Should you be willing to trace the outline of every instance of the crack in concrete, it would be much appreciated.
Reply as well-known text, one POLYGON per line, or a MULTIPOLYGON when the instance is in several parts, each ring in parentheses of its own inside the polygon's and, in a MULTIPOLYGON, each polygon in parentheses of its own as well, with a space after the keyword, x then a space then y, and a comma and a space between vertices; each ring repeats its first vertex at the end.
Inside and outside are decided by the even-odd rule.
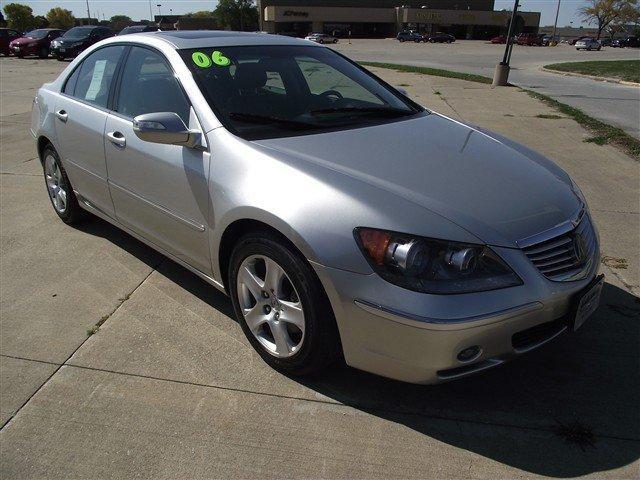
MULTIPOLYGON (((6 355, 0 355, 0 356, 49 364, 58 366, 36 390, 22 403, 0 428, 0 432, 6 427, 31 400, 36 395, 42 390, 45 386, 60 370, 64 366, 68 365, 67 363, 87 341, 92 335, 88 335, 71 353, 62 364, 45 361, 6 355)), ((133 290, 124 297, 121 300, 111 312, 101 318, 97 325, 102 325, 125 303, 160 266, 166 259, 161 259, 143 279, 137 284, 133 290)))
MULTIPOLYGON (((521 425, 502 422, 478 421, 465 418, 447 417, 443 415, 433 415, 400 409, 391 409, 375 407, 369 407, 355 403, 347 403, 331 400, 316 399, 264 392, 232 387, 166 378, 87 366, 70 363, 59 364, 52 362, 8 355, 0 355, 4 357, 60 366, 49 379, 62 367, 66 367, 144 379, 219 390, 289 400, 346 407, 366 412, 376 412, 417 417, 474 425, 508 428, 530 431, 547 432, 553 433, 553 427, 521 425)), ((601 434, 594 434, 595 438, 640 443, 640 438, 601 434)))

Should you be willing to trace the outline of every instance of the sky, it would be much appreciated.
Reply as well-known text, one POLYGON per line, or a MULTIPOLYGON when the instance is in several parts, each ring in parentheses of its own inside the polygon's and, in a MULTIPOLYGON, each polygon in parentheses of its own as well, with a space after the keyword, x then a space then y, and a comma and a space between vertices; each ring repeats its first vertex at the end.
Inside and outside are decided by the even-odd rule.
MULTIPOLYGON (((159 13, 157 5, 161 4, 160 10, 162 14, 179 14, 201 10, 214 10, 217 0, 89 0, 91 16, 108 19, 112 16, 118 14, 127 15, 135 20, 150 19, 150 4, 154 15, 159 13)), ((60 0, 53 2, 49 0, 0 0, 1 7, 13 1, 31 6, 35 15, 43 15, 54 6, 58 6, 71 10, 76 17, 86 17, 87 9, 86 0, 60 0)), ((526 11, 540 11, 542 15, 540 26, 553 25, 557 6, 557 0, 520 0, 520 9, 526 11)), ((558 25, 563 26, 569 25, 572 20, 575 26, 582 24, 582 20, 577 13, 578 8, 587 2, 584 0, 561 0, 561 4, 558 25)), ((495 0, 495 10, 511 9, 515 0, 495 0)))

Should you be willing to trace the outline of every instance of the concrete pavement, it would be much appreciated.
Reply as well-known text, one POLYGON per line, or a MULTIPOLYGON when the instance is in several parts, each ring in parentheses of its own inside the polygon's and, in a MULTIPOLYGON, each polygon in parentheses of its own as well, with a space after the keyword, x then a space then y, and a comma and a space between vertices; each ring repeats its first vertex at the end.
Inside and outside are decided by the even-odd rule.
MULTIPOLYGON (((593 60, 620 60, 640 58, 640 49, 615 49, 607 47, 599 52, 577 51, 569 45, 562 44, 555 47, 531 47, 515 46, 512 57, 510 80, 513 84, 533 90, 580 109, 591 116, 620 127, 640 139, 640 88, 597 81, 585 78, 570 77, 541 71, 543 65, 554 63, 593 60)), ((505 45, 495 45, 482 41, 457 41, 453 44, 418 44, 407 42, 402 44, 392 39, 374 40, 353 40, 350 46, 345 40, 332 47, 354 59, 361 61, 374 61, 440 68, 492 77, 495 66, 502 58, 505 45)))
POLYGON ((627 262, 627 269, 602 268, 608 277, 600 310, 582 329, 503 367, 461 381, 430 387, 402 384, 339 366, 307 379, 287 378, 268 368, 246 342, 225 297, 199 279, 113 227, 96 220, 76 230, 59 222, 49 204, 31 138, 27 132, 29 107, 35 86, 54 77, 64 64, 52 61, 0 59, 0 256, 0 410, 2 414, 0 477, 9 478, 506 478, 562 477, 637 478, 640 467, 640 368, 638 342, 640 335, 639 196, 640 165, 614 148, 581 142, 588 134, 570 119, 544 119, 537 116, 556 112, 512 88, 490 90, 487 85, 376 69, 391 84, 403 84, 413 98, 440 112, 506 134, 551 157, 568 170, 584 190, 601 233, 603 254, 627 262), (582 446, 567 441, 561 426, 574 430, 583 441, 582 446), (86 329, 103 320, 99 333, 87 337, 86 329))

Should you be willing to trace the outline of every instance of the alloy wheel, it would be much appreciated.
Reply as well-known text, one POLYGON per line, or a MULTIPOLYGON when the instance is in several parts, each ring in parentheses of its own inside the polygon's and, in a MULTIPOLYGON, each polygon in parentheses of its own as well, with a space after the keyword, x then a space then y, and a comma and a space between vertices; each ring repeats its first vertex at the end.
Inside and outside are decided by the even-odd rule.
POLYGON ((264 255, 253 255, 246 258, 240 266, 237 276, 237 295, 244 319, 249 329, 260 344, 270 354, 279 358, 288 358, 299 352, 302 347, 305 337, 305 319, 304 310, 298 294, 289 277, 281 266, 272 259, 264 255))
POLYGON ((66 190, 62 174, 57 162, 53 155, 48 155, 45 159, 45 175, 48 192, 55 209, 59 214, 63 214, 67 210, 68 193, 66 190))

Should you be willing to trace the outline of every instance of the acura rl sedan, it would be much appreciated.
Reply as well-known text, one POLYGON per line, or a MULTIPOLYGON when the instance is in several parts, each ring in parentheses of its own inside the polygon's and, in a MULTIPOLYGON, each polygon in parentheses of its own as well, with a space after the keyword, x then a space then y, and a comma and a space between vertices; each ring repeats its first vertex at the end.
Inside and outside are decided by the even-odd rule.
POLYGON ((230 296, 239 322, 250 344, 270 366, 292 376, 312 373, 337 360, 366 371, 409 382, 434 384, 491 368, 582 326, 598 305, 601 288, 598 236, 582 192, 566 173, 548 159, 500 135, 447 118, 420 105, 357 64, 326 47, 290 37, 226 32, 173 31, 136 34, 104 40, 83 51, 54 82, 42 86, 34 99, 31 128, 42 164, 47 192, 57 216, 70 225, 81 221, 90 213, 117 226, 177 262, 230 296))

